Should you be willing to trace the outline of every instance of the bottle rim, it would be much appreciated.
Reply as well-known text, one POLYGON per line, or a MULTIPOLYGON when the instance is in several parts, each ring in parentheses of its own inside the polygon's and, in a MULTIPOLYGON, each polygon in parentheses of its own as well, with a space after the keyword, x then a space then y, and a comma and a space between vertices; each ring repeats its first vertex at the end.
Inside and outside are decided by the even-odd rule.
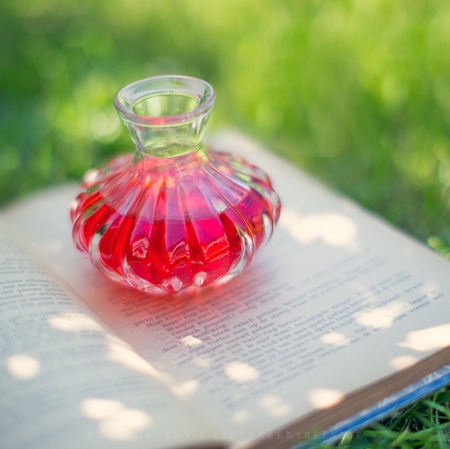
POLYGON ((114 99, 114 105, 120 117, 128 122, 151 126, 156 126, 173 125, 191 122, 198 118, 207 115, 213 107, 215 99, 215 92, 212 86, 204 80, 188 76, 180 75, 165 75, 142 79, 129 84, 120 90, 116 95, 114 99), (133 107, 136 102, 143 97, 153 94, 164 93, 182 93, 194 96, 198 101, 198 105, 194 110, 175 115, 153 116, 141 115, 134 112, 133 107))

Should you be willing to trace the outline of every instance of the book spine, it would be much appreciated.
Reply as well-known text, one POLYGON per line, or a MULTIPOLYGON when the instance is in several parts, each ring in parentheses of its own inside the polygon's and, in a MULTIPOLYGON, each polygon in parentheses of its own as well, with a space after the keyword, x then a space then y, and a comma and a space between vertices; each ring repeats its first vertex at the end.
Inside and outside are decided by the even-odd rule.
POLYGON ((311 448, 319 442, 324 443, 331 443, 341 438, 346 432, 354 432, 374 422, 387 417, 397 411, 410 405, 428 395, 438 390, 450 385, 450 365, 446 365, 440 369, 426 376, 420 380, 406 387, 395 394, 390 396, 370 407, 365 409, 348 419, 340 422, 323 432, 319 438, 295 447, 299 449, 304 449, 311 448))

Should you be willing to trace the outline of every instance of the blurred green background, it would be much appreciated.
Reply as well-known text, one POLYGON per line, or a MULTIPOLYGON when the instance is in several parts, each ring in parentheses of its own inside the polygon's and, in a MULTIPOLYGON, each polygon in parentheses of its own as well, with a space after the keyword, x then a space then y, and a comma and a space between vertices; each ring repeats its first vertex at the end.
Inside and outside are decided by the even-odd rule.
POLYGON ((203 78, 215 87, 218 96, 209 131, 232 126, 247 134, 404 229, 447 253, 450 217, 450 1, 315 0, 188 0, 12 0, 0 2, 0 204, 4 204, 41 187, 81 176, 86 169, 130 148, 132 144, 117 117, 111 100, 119 89, 134 80, 161 74, 183 74, 203 78))

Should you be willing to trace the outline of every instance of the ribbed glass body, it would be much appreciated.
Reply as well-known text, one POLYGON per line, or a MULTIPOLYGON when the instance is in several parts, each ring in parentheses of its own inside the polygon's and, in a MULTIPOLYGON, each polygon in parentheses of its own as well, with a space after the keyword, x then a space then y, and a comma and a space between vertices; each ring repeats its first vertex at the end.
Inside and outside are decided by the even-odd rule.
POLYGON ((137 147, 136 153, 116 158, 103 168, 88 172, 84 179, 83 190, 74 202, 71 212, 73 224, 73 239, 77 248, 89 257, 95 267, 111 278, 125 283, 150 294, 172 294, 191 293, 207 286, 224 283, 240 273, 251 261, 255 252, 269 240, 280 213, 280 202, 267 175, 238 156, 205 148, 202 143, 204 128, 214 101, 214 91, 207 83, 193 78, 170 76, 143 80, 126 87, 116 97, 115 104, 137 147))

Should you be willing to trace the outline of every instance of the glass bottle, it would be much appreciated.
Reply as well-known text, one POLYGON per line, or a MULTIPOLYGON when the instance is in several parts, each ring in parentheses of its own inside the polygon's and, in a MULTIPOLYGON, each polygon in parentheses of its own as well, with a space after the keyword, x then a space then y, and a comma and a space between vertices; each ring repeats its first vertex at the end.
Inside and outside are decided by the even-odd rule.
POLYGON ((83 181, 83 190, 74 201, 71 211, 74 243, 81 252, 88 256, 95 267, 111 278, 150 294, 170 294, 191 293, 208 286, 222 284, 240 273, 251 261, 255 252, 269 240, 280 213, 280 202, 266 174, 237 155, 206 149, 202 142, 206 125, 215 100, 215 92, 209 84, 201 80, 183 76, 162 76, 137 81, 123 88, 115 97, 114 104, 136 147, 135 153, 114 158, 105 167, 87 172, 83 181))

